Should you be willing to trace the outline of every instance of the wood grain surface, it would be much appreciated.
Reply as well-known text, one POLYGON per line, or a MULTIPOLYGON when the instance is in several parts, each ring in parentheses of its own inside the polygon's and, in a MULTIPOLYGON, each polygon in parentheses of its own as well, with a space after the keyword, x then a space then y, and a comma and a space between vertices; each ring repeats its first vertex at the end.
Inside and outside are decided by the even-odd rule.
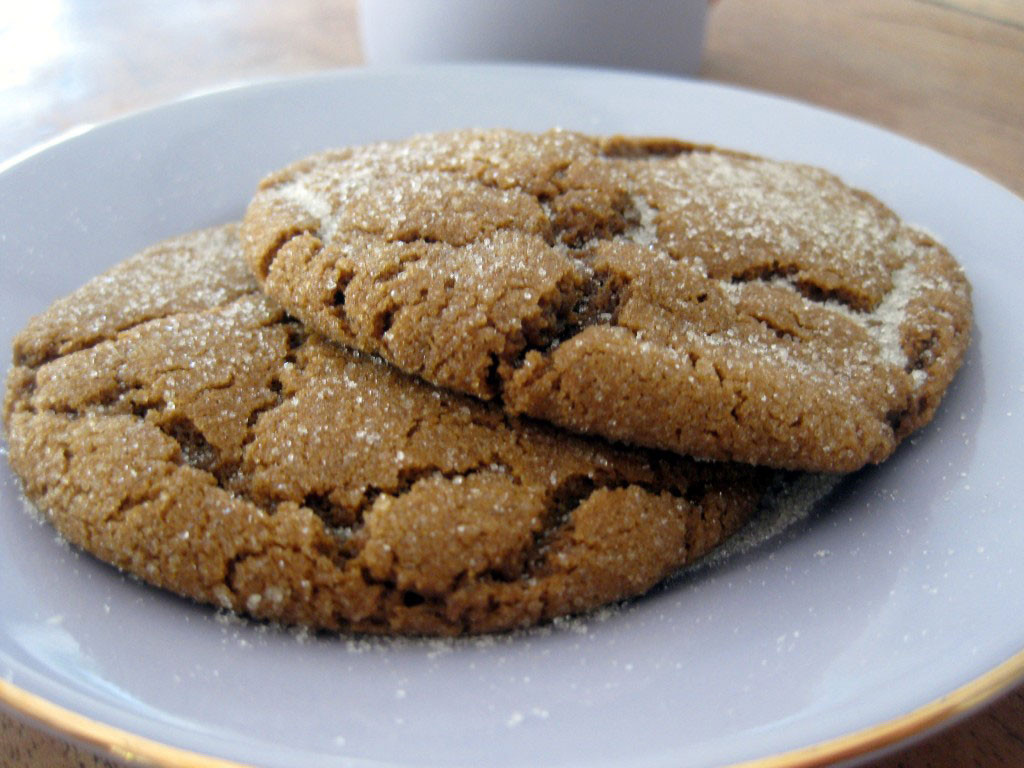
MULTIPOLYGON (((1024 1, 1010 0, 720 0, 711 7, 702 77, 793 97, 861 118, 926 144, 986 174, 1018 194, 1024 196, 1024 1)), ((82 124, 94 123, 187 94, 239 81, 357 65, 362 63, 355 0, 181 0, 177 2, 37 0, 20 3, 0 1, 0 161, 82 124)), ((955 724, 865 762, 870 768, 1024 767, 1024 684, 955 724)), ((110 768, 123 763, 70 745, 14 717, 0 713, 0 765, 4 768, 110 768)))

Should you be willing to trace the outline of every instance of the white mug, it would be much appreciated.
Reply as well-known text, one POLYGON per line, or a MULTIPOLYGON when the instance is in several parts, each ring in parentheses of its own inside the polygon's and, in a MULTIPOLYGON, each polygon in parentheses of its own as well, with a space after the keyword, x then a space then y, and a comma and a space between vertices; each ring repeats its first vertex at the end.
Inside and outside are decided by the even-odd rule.
POLYGON ((707 0, 362 0, 360 11, 364 57, 371 66, 446 61, 528 61, 567 63, 693 75, 699 70, 707 11, 707 0))

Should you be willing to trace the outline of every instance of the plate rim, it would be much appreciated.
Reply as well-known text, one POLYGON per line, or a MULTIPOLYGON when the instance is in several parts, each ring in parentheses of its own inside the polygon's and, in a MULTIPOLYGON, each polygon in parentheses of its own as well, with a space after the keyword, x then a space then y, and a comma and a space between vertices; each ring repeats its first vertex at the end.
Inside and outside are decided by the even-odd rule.
MULTIPOLYGON (((506 62, 461 62, 432 64, 413 67, 353 67, 321 70, 299 74, 227 81, 219 85, 186 92, 176 97, 122 113, 106 120, 78 124, 0 160, 0 176, 55 147, 115 124, 121 124, 188 102, 240 94, 253 89, 276 88, 323 80, 346 80, 369 76, 391 77, 440 71, 537 72, 588 73, 682 82, 688 85, 722 90, 814 110, 898 138, 960 167, 1024 204, 1024 198, 995 179, 936 148, 868 120, 782 94, 698 78, 671 76, 660 73, 579 66, 506 62)), ((908 740, 945 727, 1024 682, 1024 646, 1004 660, 961 685, 902 714, 829 739, 761 757, 727 764, 733 768, 812 768, 867 755, 904 744, 908 740)), ((75 711, 0 677, 0 711, 12 715, 16 721, 67 738, 107 758, 125 762, 145 761, 160 768, 254 768, 255 764, 219 757, 144 736, 75 711)))
POLYGON ((487 71, 492 72, 543 72, 569 74, 589 74, 681 83, 694 87, 725 91, 807 109, 855 124, 860 128, 881 133, 912 145, 961 168, 1024 204, 1024 197, 995 178, 938 148, 894 129, 873 122, 861 116, 820 105, 790 95, 767 91, 743 85, 707 79, 697 76, 675 75, 657 71, 619 69, 608 67, 525 61, 470 61, 433 62, 404 66, 399 65, 361 66, 315 70, 302 73, 231 79, 215 85, 188 90, 167 99, 117 113, 107 119, 81 122, 23 148, 6 157, 0 157, 0 175, 44 152, 79 137, 107 127, 140 118, 148 114, 189 102, 241 93, 247 90, 290 86, 299 83, 312 83, 320 80, 355 79, 369 76, 382 78, 439 72, 487 71))
MULTIPOLYGON (((958 718, 1006 693, 1024 678, 1024 648, 1005 661, 963 685, 904 714, 828 740, 763 757, 729 764, 733 768, 814 768, 896 747, 911 738, 950 725, 958 718)), ((144 761, 160 768, 256 768, 253 764, 222 758, 175 746, 116 727, 73 711, 0 678, 0 704, 34 724, 83 744, 107 757, 123 761, 144 761)))

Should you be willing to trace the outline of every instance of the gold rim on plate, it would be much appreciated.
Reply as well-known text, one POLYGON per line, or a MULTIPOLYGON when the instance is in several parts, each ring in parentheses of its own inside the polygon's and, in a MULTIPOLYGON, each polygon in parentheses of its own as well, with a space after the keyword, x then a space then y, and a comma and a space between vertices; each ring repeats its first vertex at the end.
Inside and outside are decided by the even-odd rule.
MULTIPOLYGON (((771 756, 734 764, 732 768, 811 768, 854 757, 895 745, 911 736, 920 734, 997 697, 1024 677, 1024 649, 986 673, 943 696, 893 719, 824 742, 771 756)), ((0 703, 37 725, 83 744, 104 756, 129 763, 146 763, 163 768, 251 768, 247 764, 210 756, 164 744, 97 721, 69 710, 0 678, 0 703)))

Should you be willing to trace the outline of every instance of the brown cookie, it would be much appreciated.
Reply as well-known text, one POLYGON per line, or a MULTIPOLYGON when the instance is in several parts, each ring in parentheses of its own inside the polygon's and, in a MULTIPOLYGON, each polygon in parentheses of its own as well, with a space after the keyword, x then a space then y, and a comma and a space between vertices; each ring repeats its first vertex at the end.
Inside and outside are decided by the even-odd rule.
POLYGON ((525 413, 577 431, 703 457, 809 470, 846 471, 886 458, 903 438, 929 420, 966 352, 970 322, 969 285, 954 259, 930 237, 904 225, 882 204, 823 171, 666 139, 593 138, 560 130, 538 135, 493 131, 431 135, 315 155, 267 178, 246 212, 242 249, 265 290, 311 327, 337 341, 373 353, 437 385, 501 401, 509 413, 525 413))
POLYGON ((17 337, 4 405, 10 460, 28 495, 69 541, 152 584, 251 616, 320 628, 379 632, 449 634, 514 628, 642 593, 681 565, 708 551, 751 516, 776 473, 745 466, 700 462, 654 451, 622 449, 509 416, 495 405, 434 388, 374 359, 309 334, 262 293, 244 266, 233 226, 178 238, 149 249, 55 304, 17 337))

